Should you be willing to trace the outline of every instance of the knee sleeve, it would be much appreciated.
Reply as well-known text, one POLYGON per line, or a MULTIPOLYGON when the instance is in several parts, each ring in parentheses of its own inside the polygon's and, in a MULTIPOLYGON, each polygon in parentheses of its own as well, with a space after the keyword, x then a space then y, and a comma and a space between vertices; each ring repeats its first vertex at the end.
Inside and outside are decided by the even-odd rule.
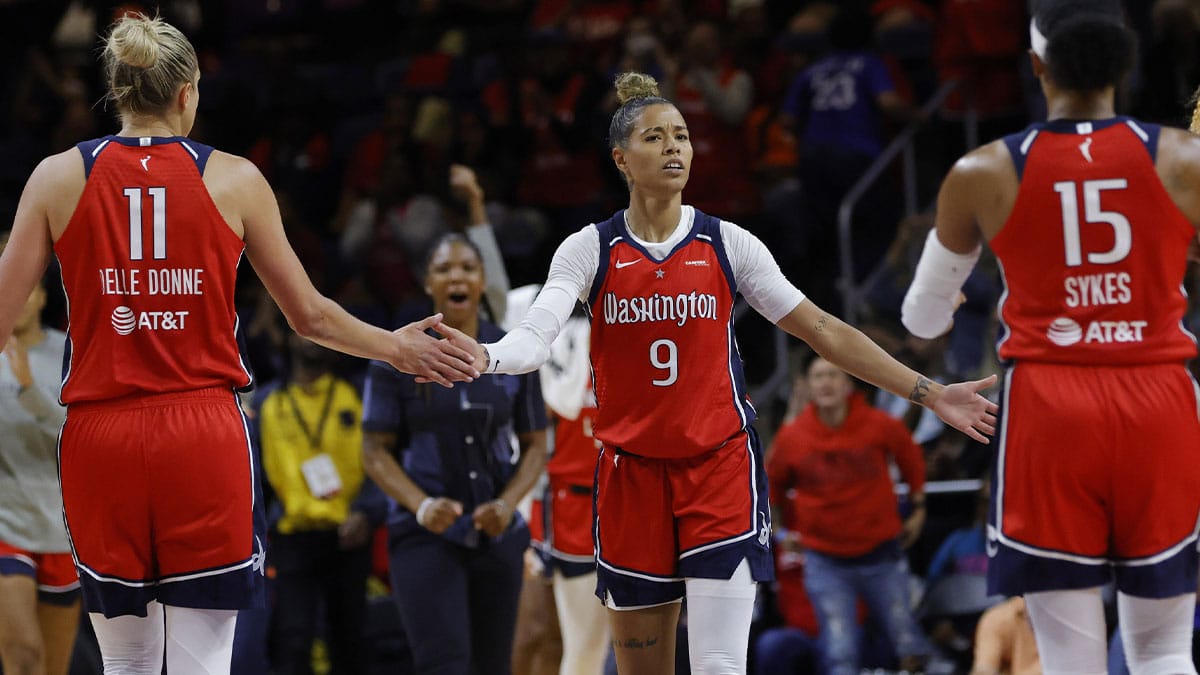
POLYGON ((107 618, 97 612, 89 614, 101 653, 104 672, 108 675, 160 675, 162 670, 164 647, 164 620, 163 605, 153 601, 147 604, 147 617, 125 616, 107 618))
POLYGON ((603 671, 610 641, 607 613, 604 606, 595 596, 596 574, 592 573, 570 578, 563 577, 557 570, 554 577, 554 596, 562 635, 563 655, 560 667, 560 674, 592 674, 597 675, 603 671))
POLYGON ((172 675, 228 675, 231 669, 233 645, 237 614, 237 610, 206 610, 168 606, 165 611, 167 672, 172 675))
POLYGON ((1025 595, 1026 607, 1032 623, 1044 675, 1104 675, 1106 671, 1107 633, 1099 587, 1090 589, 1040 592, 1025 595))
POLYGON ((1176 675, 1197 673, 1191 655, 1194 611, 1197 596, 1191 593, 1164 599, 1141 598, 1118 593, 1118 620, 1129 670, 1134 675, 1176 675))
POLYGON ((745 675, 747 658, 749 630, 752 619, 757 587, 750 574, 748 562, 743 559, 729 580, 689 578, 685 580, 686 588, 689 655, 693 673, 705 675, 745 675))

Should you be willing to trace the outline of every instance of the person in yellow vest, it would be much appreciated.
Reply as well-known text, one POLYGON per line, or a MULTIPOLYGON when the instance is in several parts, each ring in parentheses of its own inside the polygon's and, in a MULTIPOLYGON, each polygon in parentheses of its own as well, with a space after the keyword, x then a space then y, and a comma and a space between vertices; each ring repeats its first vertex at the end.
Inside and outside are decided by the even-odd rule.
POLYGON ((324 603, 329 651, 334 673, 352 675, 362 672, 362 638, 365 609, 365 587, 370 568, 370 532, 384 520, 387 502, 374 484, 364 478, 361 455, 362 435, 362 402, 354 386, 332 373, 330 351, 291 333, 287 345, 290 352, 290 370, 280 385, 265 394, 256 416, 262 451, 262 463, 267 486, 275 494, 271 510, 271 561, 276 573, 276 600, 272 614, 275 672, 286 675, 311 673, 311 655, 320 604, 324 603))

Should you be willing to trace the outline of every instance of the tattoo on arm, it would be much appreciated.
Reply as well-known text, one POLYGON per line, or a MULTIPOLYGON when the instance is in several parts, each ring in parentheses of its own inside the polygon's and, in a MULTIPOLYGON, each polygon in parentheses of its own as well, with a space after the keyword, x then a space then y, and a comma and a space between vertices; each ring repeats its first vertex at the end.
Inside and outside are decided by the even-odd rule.
POLYGON ((823 332, 827 324, 828 316, 824 314, 822 314, 815 323, 814 327, 817 332, 823 332))
POLYGON ((922 404, 929 393, 930 385, 930 380, 922 376, 918 376, 917 380, 912 390, 909 395, 909 400, 915 403, 922 404))

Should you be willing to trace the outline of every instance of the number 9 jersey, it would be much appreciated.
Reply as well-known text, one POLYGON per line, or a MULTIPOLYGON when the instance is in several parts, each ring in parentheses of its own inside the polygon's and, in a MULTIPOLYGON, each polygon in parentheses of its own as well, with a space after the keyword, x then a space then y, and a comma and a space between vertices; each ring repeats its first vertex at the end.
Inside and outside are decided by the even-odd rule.
POLYGON ((1182 325, 1187 301, 1183 285, 1189 243, 1196 231, 1167 193, 1154 166, 1160 128, 1124 117, 1089 121, 1056 120, 1036 125, 1004 139, 1013 159, 1019 181, 1019 190, 1010 217, 989 244, 1001 263, 1006 288, 999 311, 1004 328, 998 347, 1000 358, 1072 365, 1100 364, 1116 366, 1186 361, 1196 355, 1196 341, 1182 325))
POLYGON ((607 446, 647 458, 676 458, 696 456, 717 448, 752 422, 756 413, 748 398, 733 329, 733 308, 737 290, 721 234, 720 220, 695 210, 692 230, 659 262, 628 233, 623 211, 595 226, 599 232, 599 263, 587 302, 590 315, 594 388, 599 410, 594 435, 607 446))
POLYGON ((69 321, 62 401, 67 404, 116 398, 139 393, 162 393, 211 387, 240 388, 250 384, 250 374, 239 354, 233 295, 237 266, 245 246, 217 209, 201 177, 212 149, 185 138, 130 138, 109 136, 79 144, 87 178, 85 189, 62 237, 53 245, 63 271, 63 282, 69 303, 69 321))

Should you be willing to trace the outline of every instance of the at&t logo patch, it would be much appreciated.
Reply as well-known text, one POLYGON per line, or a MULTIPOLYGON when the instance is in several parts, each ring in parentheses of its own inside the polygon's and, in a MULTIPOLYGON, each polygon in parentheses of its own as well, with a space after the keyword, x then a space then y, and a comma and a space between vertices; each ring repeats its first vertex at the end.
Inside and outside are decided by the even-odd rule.
POLYGON ((144 311, 137 314, 127 306, 119 306, 111 313, 111 322, 114 329, 119 335, 129 335, 135 330, 141 329, 174 331, 184 329, 189 311, 144 311))
POLYGON ((1047 336, 1050 341, 1056 345, 1064 347, 1072 345, 1079 342, 1083 338, 1083 333, 1079 324, 1070 318, 1061 317, 1054 320, 1051 324, 1047 332, 1047 336))
POLYGON ((1149 324, 1144 320, 1099 320, 1090 322, 1085 330, 1074 320, 1064 317, 1059 317, 1052 322, 1047 331, 1047 338, 1056 345, 1066 347, 1082 342, 1086 344, 1142 343, 1145 337, 1144 330, 1149 324))
POLYGON ((137 325, 137 321, 133 312, 129 307, 123 306, 119 306, 112 311, 111 320, 114 330, 120 335, 127 335, 133 332, 137 325))

